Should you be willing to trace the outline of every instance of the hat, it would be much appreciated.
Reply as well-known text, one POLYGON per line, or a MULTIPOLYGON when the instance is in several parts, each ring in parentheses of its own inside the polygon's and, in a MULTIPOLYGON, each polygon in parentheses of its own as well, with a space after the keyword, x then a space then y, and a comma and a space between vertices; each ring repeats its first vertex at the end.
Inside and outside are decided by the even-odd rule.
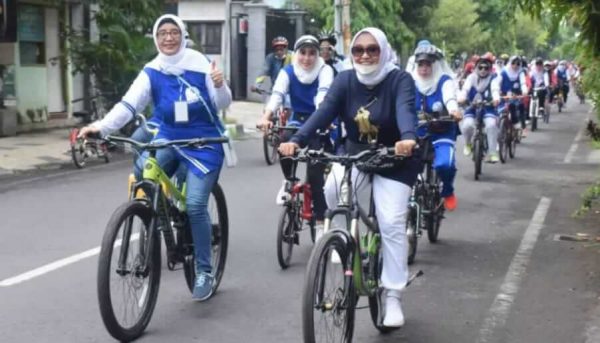
POLYGON ((310 35, 305 35, 303 36, 299 37, 294 46, 294 50, 296 51, 304 47, 313 47, 318 50, 320 46, 319 41, 314 36, 310 35))

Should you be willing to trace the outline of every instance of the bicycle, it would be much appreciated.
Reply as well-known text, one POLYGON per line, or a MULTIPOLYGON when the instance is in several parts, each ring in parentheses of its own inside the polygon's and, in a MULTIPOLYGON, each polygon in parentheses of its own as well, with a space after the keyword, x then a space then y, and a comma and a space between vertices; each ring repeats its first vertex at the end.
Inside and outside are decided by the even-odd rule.
MULTIPOLYGON (((161 247, 159 235, 162 233, 166 248, 168 270, 175 270, 177 264, 182 263, 186 283, 190 291, 194 290, 195 268, 194 248, 189 221, 185 209, 185 182, 177 186, 162 170, 156 159, 156 152, 161 149, 173 146, 187 147, 226 142, 227 137, 207 138, 141 143, 123 137, 107 136, 107 141, 127 143, 151 154, 144 164, 143 179, 131 186, 129 200, 117 208, 109 220, 104 233, 99 257, 97 287, 98 299, 102 320, 109 333, 115 338, 122 341, 130 341, 140 336, 149 323, 156 304, 161 274, 161 247), (115 300, 122 296, 124 301, 115 300)), ((217 290, 222 278, 225 266, 228 244, 228 216, 226 202, 222 188, 218 183, 213 187, 209 201, 209 212, 212 224, 211 252, 212 256, 212 269, 214 274, 213 295, 217 290)))
POLYGON ((510 117, 509 105, 507 103, 506 105, 498 109, 500 113, 499 124, 500 131, 498 136, 499 154, 501 162, 505 164, 508 159, 508 157, 515 158, 517 145, 520 141, 520 136, 522 132, 522 129, 515 128, 510 117))
MULTIPOLYGON (((285 127, 290 114, 290 109, 281 107, 272 115, 271 119, 273 125, 263 136, 263 153, 267 165, 274 165, 279 156, 278 153, 278 148, 282 141, 284 131, 275 129, 275 126, 285 127)), ((271 95, 272 92, 259 88, 253 86, 252 91, 262 95, 271 95)))
MULTIPOLYGON (((433 144, 430 137, 430 133, 426 135, 419 138, 419 146, 422 151, 420 152, 424 165, 423 171, 418 175, 416 183, 413 185, 408 207, 409 209, 407 217, 407 234, 409 245, 408 265, 413 264, 415 259, 418 244, 418 240, 422 235, 422 231, 426 231, 430 243, 437 243, 441 222, 444 217, 445 210, 440 192, 442 187, 440 178, 433 166, 435 153, 433 144)), ((420 117, 419 127, 428 127, 428 132, 441 131, 451 125, 456 125, 455 120, 448 116, 438 116, 426 113, 422 113, 420 117)))
POLYGON ((559 114, 561 112, 564 105, 564 98, 563 87, 564 89, 563 82, 561 81, 559 81, 557 89, 558 91, 556 100, 559 114))
POLYGON ((476 127, 475 133, 473 137, 473 152, 472 157, 474 164, 474 179, 478 181, 482 171, 482 165, 483 159, 488 150, 487 135, 485 132, 485 127, 483 119, 485 112, 485 107, 494 105, 492 101, 475 101, 470 104, 474 109, 475 113, 476 127))
MULTIPOLYGON (((312 192, 310 184, 308 182, 308 174, 306 179, 303 183, 296 177, 297 163, 292 166, 292 174, 290 178, 286 180, 285 189, 286 194, 290 195, 288 199, 284 199, 283 209, 278 220, 277 239, 277 258, 281 268, 286 269, 289 267, 292 255, 293 246, 299 244, 299 240, 298 233, 303 230, 303 225, 305 221, 309 228, 312 242, 315 242, 316 235, 315 220, 312 207, 312 192)), ((296 131, 300 128, 295 127, 276 127, 275 130, 287 130, 296 131)))
POLYGON ((529 116, 531 120, 531 131, 533 132, 538 129, 538 119, 540 116, 545 124, 549 123, 549 112, 544 109, 544 107, 539 107, 539 98, 538 93, 546 88, 542 87, 537 87, 532 90, 529 112, 529 116))
MULTIPOLYGON (((109 144, 104 140, 93 138, 78 138, 80 127, 77 127, 70 130, 69 136, 70 148, 72 160, 75 166, 80 169, 85 168, 88 158, 93 157, 102 158, 105 163, 110 163, 109 144)), ((96 99, 100 96, 95 96, 90 99, 91 112, 83 111, 74 112, 73 116, 81 119, 82 124, 88 124, 100 119, 97 108, 96 99)), ((85 98, 81 98, 72 101, 72 104, 86 100, 85 98)))
MULTIPOLYGON (((379 284, 382 262, 381 251, 381 238, 375 216, 375 209, 372 191, 370 197, 368 213, 356 203, 353 193, 351 177, 353 166, 358 165, 365 159, 376 157, 383 163, 389 163, 404 157, 390 155, 394 148, 374 147, 356 154, 340 156, 321 151, 303 149, 299 151, 295 159, 319 163, 339 163, 343 165, 344 171, 337 208, 327 210, 325 216, 325 233, 314 248, 309 261, 303 290, 302 313, 304 342, 316 342, 319 333, 315 331, 315 324, 325 324, 327 330, 339 330, 339 336, 334 332, 325 332, 325 341, 351 342, 353 334, 354 318, 358 297, 366 295, 369 299, 369 306, 371 319, 375 327, 382 332, 388 332, 394 328, 383 326, 383 318, 382 289, 379 284), (330 229, 332 218, 337 215, 344 217, 347 226, 343 229, 330 229), (328 274, 339 281, 340 285, 327 288, 328 274), (368 228, 366 234, 361 234, 358 224, 360 218, 368 228), (315 314, 332 318, 315 318, 315 314), (339 259, 339 264, 336 260, 335 253, 339 259)), ((409 278, 407 285, 424 273, 420 271, 409 278)))

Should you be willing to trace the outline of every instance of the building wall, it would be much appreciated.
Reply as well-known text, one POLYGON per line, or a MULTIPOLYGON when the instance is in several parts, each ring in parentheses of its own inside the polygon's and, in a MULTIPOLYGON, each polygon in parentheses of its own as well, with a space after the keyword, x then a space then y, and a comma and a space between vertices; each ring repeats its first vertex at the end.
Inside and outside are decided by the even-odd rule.
POLYGON ((226 1, 224 0, 190 1, 182 1, 179 2, 178 13, 180 18, 185 21, 226 21, 226 1))

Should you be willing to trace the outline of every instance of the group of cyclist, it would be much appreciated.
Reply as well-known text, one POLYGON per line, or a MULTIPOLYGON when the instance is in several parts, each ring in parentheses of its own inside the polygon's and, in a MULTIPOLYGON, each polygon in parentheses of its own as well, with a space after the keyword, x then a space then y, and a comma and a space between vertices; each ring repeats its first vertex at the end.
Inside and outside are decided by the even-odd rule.
MULTIPOLYGON (((420 41, 406 70, 402 70, 384 32, 376 28, 365 28, 356 33, 350 45, 351 56, 346 59, 335 51, 335 36, 327 33, 317 37, 306 35, 299 37, 289 52, 287 39, 279 36, 272 41, 273 53, 267 56, 264 69, 255 84, 258 88, 268 76, 273 84, 272 95, 257 125, 265 131, 271 126, 273 113, 289 99, 292 114, 287 123, 300 128, 278 147, 282 156, 291 156, 302 146, 331 149, 317 132, 329 130, 336 132, 334 145, 351 154, 367 149, 373 143, 394 148, 395 154, 406 156, 401 167, 376 172, 372 179, 373 196, 382 240, 383 267, 381 281, 386 293, 384 326, 401 327, 405 322, 401 304, 401 294, 408 281, 406 218, 411 189, 423 167, 420 155, 413 153, 419 139, 426 137, 431 140, 435 151, 434 166, 442 180, 443 205, 450 211, 458 207, 453 185, 456 171, 454 150, 457 136, 462 132, 466 139, 465 154, 471 153, 469 144, 475 124, 469 104, 479 99, 492 99, 493 105, 486 107, 485 122, 490 147, 489 162, 496 162, 497 116, 495 108, 501 101, 501 96, 528 93, 524 60, 518 56, 508 57, 502 70, 491 52, 473 59, 472 73, 467 75, 461 89, 442 51, 428 41, 420 41), (418 112, 452 118, 454 122, 434 132, 420 126, 418 112), (461 104, 468 107, 463 113, 459 108, 461 104)), ((150 141, 222 136, 225 131, 216 113, 232 102, 231 92, 220 70, 203 54, 186 47, 186 29, 182 19, 173 15, 163 15, 154 24, 153 35, 158 55, 145 66, 122 99, 103 119, 81 130, 81 137, 97 131, 105 135, 121 128, 152 101, 153 108, 152 122, 158 133, 150 141)), ((221 144, 212 144, 202 148, 168 148, 157 152, 158 163, 171 175, 182 165, 187 169, 187 212, 190 220, 195 250, 197 276, 193 293, 193 299, 204 300, 211 296, 213 279, 210 260, 210 224, 207 208, 208 197, 219 176, 225 153, 221 144)), ((308 168, 308 177, 312 188, 318 237, 322 234, 325 209, 335 207, 343 168, 334 164, 325 181, 323 166, 313 165, 308 168)), ((536 84, 551 85, 536 60, 532 78, 536 84)), ((525 127, 526 113, 524 104, 515 107, 514 122, 525 127)), ((284 176, 289 177, 293 162, 283 159, 281 165, 284 176)), ((141 178, 142 161, 148 156, 143 154, 135 165, 136 177, 141 178)), ((559 62, 556 76, 562 79, 565 70, 559 62)), ((359 179, 364 173, 355 169, 353 178, 359 179)))

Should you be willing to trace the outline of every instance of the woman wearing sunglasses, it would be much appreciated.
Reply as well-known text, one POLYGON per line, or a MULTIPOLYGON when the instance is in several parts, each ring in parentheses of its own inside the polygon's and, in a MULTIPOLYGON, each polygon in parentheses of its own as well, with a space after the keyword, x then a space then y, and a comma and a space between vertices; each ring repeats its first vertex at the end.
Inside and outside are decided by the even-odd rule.
MULTIPOLYGON (((519 96, 524 94, 528 94, 528 89, 526 81, 526 75, 523 69, 523 61, 521 57, 517 56, 512 56, 507 64, 498 76, 498 81, 501 96, 519 96)), ((511 117, 512 124, 516 124, 521 123, 522 133, 522 137, 525 137, 527 133, 526 122, 526 118, 527 114, 525 110, 525 106, 523 102, 519 101, 517 106, 512 102, 508 104, 511 117)))
MULTIPOLYGON (((392 63, 392 53, 385 34, 377 28, 365 28, 355 35, 351 44, 351 50, 353 70, 342 71, 335 79, 330 90, 318 109, 298 132, 291 138, 290 142, 280 145, 280 152, 285 155, 293 155, 295 150, 309 142, 319 128, 327 128, 338 115, 345 126, 347 133, 345 144, 347 153, 354 154, 368 147, 367 143, 374 140, 379 144, 395 147, 396 154, 410 156, 416 144, 416 132, 417 118, 415 108, 415 86, 411 76, 392 63)), ((372 186, 377 218, 382 236, 383 254, 383 266, 381 282, 386 291, 384 325, 390 327, 401 327, 404 323, 404 316, 401 307, 400 296, 405 287, 408 279, 406 222, 407 208, 410 193, 420 168, 420 163, 415 159, 409 158, 399 167, 374 174, 372 186)), ((343 175, 343 166, 334 165, 327 179, 325 190, 328 207, 336 208, 338 191, 343 175)), ((366 187, 369 178, 357 170, 352 170, 353 184, 359 189, 366 187)), ((339 225, 334 218, 334 225, 339 225)))
MULTIPOLYGON (((459 121, 463 118, 458 108, 456 96, 456 85, 450 73, 451 71, 445 60, 438 54, 435 46, 429 44, 418 46, 415 51, 414 56, 416 67, 411 73, 415 81, 416 87, 416 104, 417 112, 425 112, 432 115, 443 116, 450 115, 454 120, 459 121)), ((435 155, 433 165, 444 184, 440 195, 444 198, 444 205, 447 210, 452 211, 456 209, 457 205, 453 184, 456 172, 454 153, 458 128, 456 124, 441 126, 438 132, 430 132, 429 138, 433 144, 435 155)), ((423 137, 428 134, 427 125, 418 130, 418 136, 423 137)))
MULTIPOLYGON (((499 161, 499 156, 497 150, 497 138, 498 134, 497 119, 497 113, 495 108, 498 104, 500 98, 498 86, 494 79, 496 75, 492 73, 492 68, 494 61, 494 56, 489 52, 480 57, 475 64, 475 71, 468 76, 459 95, 459 103, 463 104, 468 102, 485 101, 493 100, 495 106, 486 106, 484 116, 485 131, 487 136, 489 152, 487 159, 488 162, 495 163, 499 161)), ((469 156, 472 152, 472 139, 475 131, 476 123, 476 114, 473 107, 468 107, 465 111, 462 126, 462 132, 465 138, 464 155, 469 156)))
MULTIPOLYGON (((314 36, 306 35, 299 37, 294 46, 294 56, 291 64, 284 67, 277 77, 273 88, 273 92, 262 117, 257 126, 265 131, 273 125, 270 119, 275 111, 283 102, 288 94, 291 101, 292 114, 288 121, 288 126, 302 126, 317 108, 325 96, 334 78, 333 70, 319 55, 319 41, 314 36)), ((307 174, 313 197, 313 206, 315 214, 317 239, 323 234, 324 213, 326 209, 325 197, 323 193, 325 165, 308 165, 307 174)), ((285 178, 291 177, 294 161, 284 159, 279 161, 285 178)), ((323 137, 314 137, 310 143, 312 148, 319 149, 329 142, 323 141, 323 137)), ((285 179, 275 201, 281 204, 281 199, 286 196, 285 191, 285 179)))

